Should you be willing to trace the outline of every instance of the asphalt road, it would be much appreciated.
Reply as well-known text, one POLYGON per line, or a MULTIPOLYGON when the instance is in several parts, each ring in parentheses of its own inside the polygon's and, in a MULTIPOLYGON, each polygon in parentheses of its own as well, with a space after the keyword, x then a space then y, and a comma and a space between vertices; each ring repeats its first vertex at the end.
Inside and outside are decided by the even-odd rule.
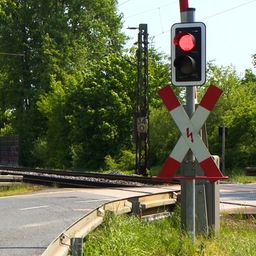
POLYGON ((94 208, 112 199, 110 196, 101 196, 74 190, 60 189, 54 190, 44 191, 27 195, 16 196, 0 198, 1 211, 0 212, 0 256, 10 256, 41 255, 48 245, 53 240, 66 228, 94 208))
MULTIPOLYGON (((161 188, 143 188, 99 189, 49 189, 26 195, 13 196, 0 198, 0 256, 32 256, 41 255, 50 243, 69 226, 92 210, 107 202, 112 200, 153 193, 158 192, 165 192, 178 189, 176 185, 175 189, 168 186, 161 188)), ((220 210, 229 212, 256 213, 256 184, 240 185, 242 184, 220 184, 220 210)))
POLYGON ((4 197, 0 198, 0 256, 32 256, 41 255, 51 242, 62 233, 62 231, 81 218, 89 212, 105 203, 116 199, 149 194, 156 192, 166 191, 171 189, 167 187, 162 189, 152 188, 137 188, 131 189, 129 188, 117 189, 53 189, 40 191, 32 194, 4 197))
POLYGON ((253 184, 221 184, 220 187, 220 211, 223 212, 233 213, 248 214, 256 214, 256 183, 251 183, 253 184))

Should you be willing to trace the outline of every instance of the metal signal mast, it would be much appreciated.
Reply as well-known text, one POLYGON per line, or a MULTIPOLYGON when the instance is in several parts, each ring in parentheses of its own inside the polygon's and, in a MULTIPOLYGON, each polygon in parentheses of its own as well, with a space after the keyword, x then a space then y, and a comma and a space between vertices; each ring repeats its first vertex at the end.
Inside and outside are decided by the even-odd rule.
POLYGON ((138 63, 137 62, 138 74, 138 79, 136 95, 137 95, 136 102, 135 126, 136 136, 136 173, 145 176, 147 175, 147 169, 149 170, 150 166, 149 165, 149 117, 148 84, 148 39, 147 24, 139 24, 138 43, 137 57, 138 63))

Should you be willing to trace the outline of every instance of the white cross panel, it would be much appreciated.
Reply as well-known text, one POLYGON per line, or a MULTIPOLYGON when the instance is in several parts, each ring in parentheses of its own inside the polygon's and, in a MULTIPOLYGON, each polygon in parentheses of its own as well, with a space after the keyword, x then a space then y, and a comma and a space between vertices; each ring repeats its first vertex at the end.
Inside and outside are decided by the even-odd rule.
POLYGON ((188 116, 169 85, 159 90, 159 94, 182 134, 176 145, 162 168, 157 178, 169 181, 173 179, 175 173, 179 167, 189 149, 191 149, 204 172, 211 182, 214 182, 224 177, 223 176, 214 161, 201 138, 198 134, 214 106, 222 93, 222 90, 212 85, 211 84, 190 120, 188 116))

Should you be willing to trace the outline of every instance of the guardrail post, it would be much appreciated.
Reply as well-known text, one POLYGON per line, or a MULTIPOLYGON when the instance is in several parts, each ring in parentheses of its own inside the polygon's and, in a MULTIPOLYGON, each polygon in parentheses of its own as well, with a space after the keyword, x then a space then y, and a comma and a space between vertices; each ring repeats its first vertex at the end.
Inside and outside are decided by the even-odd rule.
POLYGON ((71 245, 70 249, 72 254, 70 255, 75 256, 83 256, 83 238, 77 237, 73 237, 75 238, 71 238, 71 245))
POLYGON ((132 210, 131 210, 133 214, 138 215, 142 214, 141 213, 141 203, 138 201, 133 201, 132 204, 132 210))

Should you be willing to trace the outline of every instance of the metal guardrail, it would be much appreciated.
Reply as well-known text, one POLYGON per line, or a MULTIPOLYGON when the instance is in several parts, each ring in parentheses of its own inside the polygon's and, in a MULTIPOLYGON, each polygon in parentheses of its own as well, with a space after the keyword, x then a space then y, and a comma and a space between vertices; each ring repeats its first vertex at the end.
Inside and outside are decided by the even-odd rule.
POLYGON ((176 192, 166 192, 164 193, 154 194, 150 195, 133 197, 120 200, 113 201, 102 205, 89 213, 74 223, 60 234, 47 248, 41 256, 50 256, 54 255, 63 256, 67 256, 70 252, 72 248, 72 239, 77 238, 83 238, 87 235, 93 230, 103 223, 105 214, 108 212, 111 212, 115 214, 135 214, 139 216, 144 219, 153 220, 151 219, 161 218, 170 215, 176 203, 176 192))
POLYGON ((245 171, 246 176, 256 176, 256 167, 247 167, 246 166, 245 171))
POLYGON ((23 176, 21 175, 2 175, 0 172, 0 187, 11 186, 23 181, 23 176))

